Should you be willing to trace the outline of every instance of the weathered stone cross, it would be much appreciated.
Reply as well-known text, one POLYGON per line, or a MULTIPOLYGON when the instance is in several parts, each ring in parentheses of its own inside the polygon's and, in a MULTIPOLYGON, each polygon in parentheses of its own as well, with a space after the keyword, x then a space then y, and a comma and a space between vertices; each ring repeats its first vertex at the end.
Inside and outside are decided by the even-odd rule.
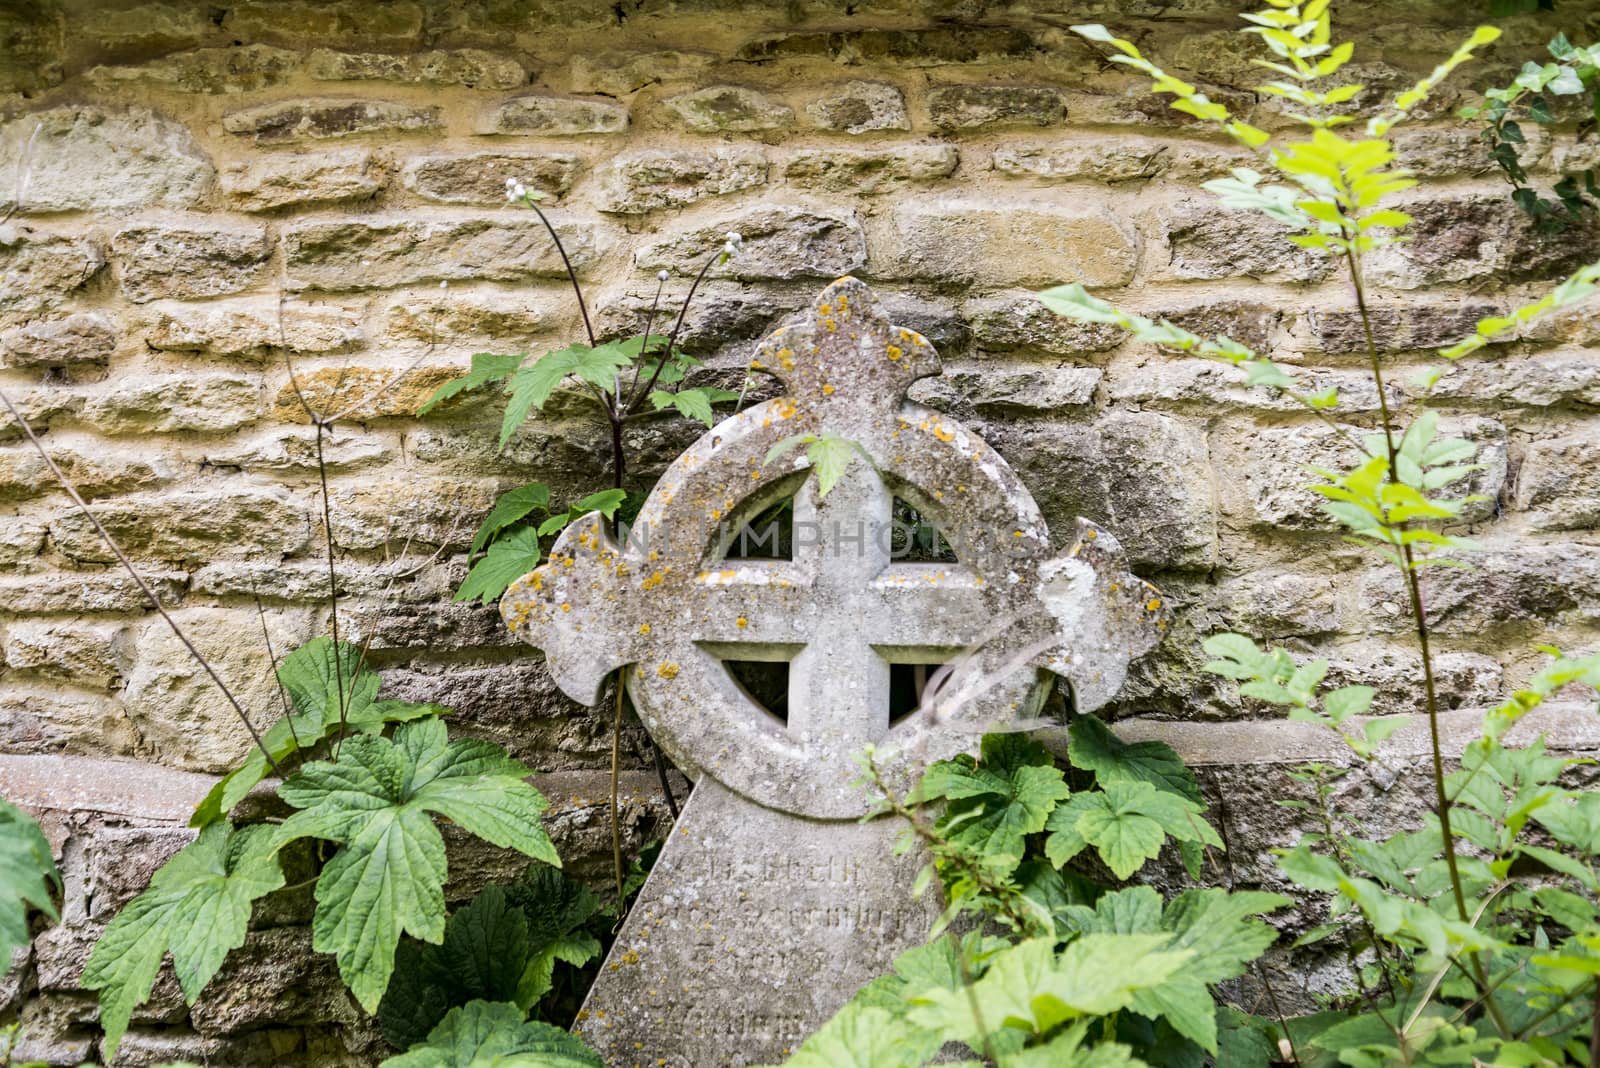
POLYGON ((553 679, 570 697, 593 704, 607 673, 628 665, 628 689, 648 731, 698 785, 588 1000, 583 1030, 612 1064, 734 1065, 775 1061, 903 949, 917 943, 938 908, 909 899, 910 860, 891 856, 894 826, 850 823, 870 808, 853 756, 871 742, 887 769, 910 771, 973 746, 980 732, 1029 726, 1043 693, 1041 668, 1068 678, 1079 710, 1098 708, 1120 688, 1128 661, 1155 644, 1165 618, 1154 588, 1124 572, 1114 538, 1083 519, 1068 551, 1052 556, 1046 527, 1031 496, 1002 458, 961 424, 905 398, 912 381, 940 372, 938 358, 922 336, 891 325, 866 285, 849 277, 829 285, 812 308, 762 342, 752 365, 782 378, 785 394, 717 424, 675 461, 651 494, 622 548, 593 514, 565 530, 547 562, 508 590, 501 612, 514 632, 545 651, 553 679), (793 496, 793 560, 731 558, 733 537, 750 517, 793 496), (801 446, 767 464, 771 447, 793 435, 827 433, 853 442, 861 454, 827 495, 820 495, 801 446), (891 559, 891 517, 896 496, 942 531, 956 563, 908 563, 891 559), (891 725, 890 665, 959 659, 959 666, 932 699, 891 725), (788 720, 770 715, 750 698, 726 667, 726 660, 789 662, 788 720))

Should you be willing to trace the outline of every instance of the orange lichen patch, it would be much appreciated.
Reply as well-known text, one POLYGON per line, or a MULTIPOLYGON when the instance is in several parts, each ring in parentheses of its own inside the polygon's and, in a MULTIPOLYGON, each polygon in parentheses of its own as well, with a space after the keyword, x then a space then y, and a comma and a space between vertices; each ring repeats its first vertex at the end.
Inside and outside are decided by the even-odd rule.
POLYGON ((763 363, 758 360, 752 359, 748 365, 749 369, 754 370, 764 370, 765 368, 763 363))
POLYGON ((565 556, 561 558, 560 563, 563 568, 571 568, 574 564, 574 558, 570 556, 565 556))
POLYGON ((638 631, 641 635, 649 635, 652 631, 652 626, 649 622, 640 624, 638 631))
POLYGON ((754 480, 760 480, 763 476, 761 469, 755 469, 750 472, 750 477, 754 480))
POLYGON ((945 442, 949 442, 953 440, 955 436, 953 432, 941 425, 935 425, 932 429, 933 435, 939 440, 945 442))
POLYGON ((664 679, 670 680, 675 678, 679 673, 680 669, 677 664, 670 662, 662 662, 657 669, 657 675, 664 679))
POLYGON ((833 311, 832 303, 824 303, 819 305, 818 306, 818 311, 824 315, 830 315, 833 311))
POLYGON ((794 417, 797 413, 797 406, 791 398, 784 397, 779 399, 774 406, 774 410, 780 419, 787 420, 794 417))
POLYGON ((738 573, 737 569, 725 568, 718 571, 718 577, 723 580, 730 580, 736 577, 738 573))
POLYGON ((563 612, 570 612, 572 607, 570 602, 563 602, 560 606, 560 610, 563 612))
POLYGON ((641 583, 641 590, 652 590, 662 585, 665 578, 665 571, 657 569, 641 583))
POLYGON ((1162 603, 1159 598, 1152 598, 1145 605, 1147 611, 1152 612, 1158 611, 1161 607, 1162 603))
POLYGON ((736 620, 736 626, 742 629, 748 627, 748 619, 744 616, 739 616, 736 620))
POLYGON ((1084 536, 1085 540, 1092 541, 1096 539, 1098 535, 1098 531, 1092 528, 1086 531, 1084 536))
POLYGON ((777 351, 778 362, 782 370, 787 371, 792 371, 795 366, 794 356, 792 349, 787 346, 777 351))
POLYGON ((891 344, 886 347, 886 351, 887 357, 891 362, 900 360, 903 354, 903 348, 891 344))
POLYGON ((828 383, 824 383, 822 387, 822 393, 825 395, 832 395, 835 391, 832 385, 828 383))

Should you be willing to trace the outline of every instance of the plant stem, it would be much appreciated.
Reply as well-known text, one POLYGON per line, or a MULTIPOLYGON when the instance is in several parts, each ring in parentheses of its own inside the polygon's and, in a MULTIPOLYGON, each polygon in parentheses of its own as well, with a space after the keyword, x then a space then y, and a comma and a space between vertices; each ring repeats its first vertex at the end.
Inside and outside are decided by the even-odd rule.
POLYGON ((1600 1064, 1600 982, 1596 982, 1592 1006, 1591 1032, 1589 1048, 1591 1065, 1600 1064))
POLYGON ((578 277, 556 229, 533 198, 529 196, 526 201, 539 218, 549 233, 562 261, 576 296, 590 347, 594 347, 597 343, 578 277))
POLYGON ((621 409, 625 413, 630 412, 638 406, 654 387, 674 349, 684 323, 687 311, 699 286, 712 266, 718 262, 723 254, 720 250, 709 257, 696 276, 685 298, 665 348, 650 379, 642 389, 630 397, 628 403, 621 409))
POLYGON ((110 549, 158 614, 231 705, 274 773, 281 776, 281 769, 239 701, 169 613, 159 597, 137 571, 122 549, 96 517, 76 488, 67 478, 45 448, 30 425, 4 391, 0 389, 0 400, 37 451, 52 474, 110 549))
POLYGON ((333 755, 337 760, 347 726, 348 708, 340 644, 339 611, 335 556, 336 545, 331 523, 331 505, 323 443, 325 422, 320 416, 314 416, 316 435, 315 439, 318 473, 320 482, 324 525, 330 609, 330 618, 336 685, 339 702, 339 719, 340 733, 334 744, 333 755))
MULTIPOLYGON (((1430 636, 1413 548, 1408 542, 1399 546, 1403 561, 1402 572, 1418 642, 1425 688, 1425 707, 1429 728, 1432 776, 1445 860, 1458 917, 1464 923, 1471 923, 1458 863, 1457 846, 1450 818, 1452 805, 1445 783, 1444 760, 1438 715, 1437 691, 1432 658, 1430 636)), ((1389 466, 1388 479, 1398 478, 1398 451, 1385 390, 1384 380, 1359 264, 1354 249, 1347 245, 1345 257, 1363 329, 1364 338, 1378 396, 1385 444, 1389 466)), ((1470 959, 1479 989, 1483 991, 1486 1009, 1503 1036, 1512 1034, 1487 985, 1487 977, 1478 954, 1472 953, 1470 959)), ((1407 524, 1402 522, 1397 527, 1403 535, 1407 524)))

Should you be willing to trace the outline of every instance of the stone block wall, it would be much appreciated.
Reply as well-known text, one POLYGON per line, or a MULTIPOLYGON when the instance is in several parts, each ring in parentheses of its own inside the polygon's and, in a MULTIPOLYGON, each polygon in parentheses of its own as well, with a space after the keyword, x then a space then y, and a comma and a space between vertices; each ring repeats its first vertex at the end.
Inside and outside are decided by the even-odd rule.
MULTIPOLYGON (((640 330, 662 268, 672 308, 725 230, 743 233, 746 253, 710 274, 685 335, 714 383, 737 386, 752 344, 835 275, 857 273, 942 351, 946 373, 916 395, 969 421, 1024 475, 1058 534, 1080 513, 1108 524, 1177 608, 1171 639, 1136 672, 1119 705, 1218 770, 1216 784, 1248 780, 1226 765, 1303 756, 1268 711, 1242 703, 1200 673, 1200 635, 1231 627, 1330 658, 1338 680, 1378 685, 1384 712, 1414 708, 1416 657, 1394 579, 1317 518, 1300 469, 1337 449, 1327 429, 1206 362, 1164 356, 1044 312, 1032 291, 1076 279, 1125 306, 1251 342, 1342 391, 1353 425, 1374 419, 1350 288, 1329 262, 1295 250, 1254 218, 1220 209, 1198 184, 1246 160, 1068 32, 1070 22, 1112 22, 1155 58, 1272 128, 1283 119, 1257 82, 1232 4, 793 0, 785 4, 704 0, 329 0, 38 0, 0 5, 0 383, 196 640, 263 719, 276 707, 262 632, 279 652, 328 629, 323 515, 337 540, 343 633, 367 640, 393 694, 451 705, 460 728, 494 739, 545 772, 563 852, 579 872, 604 873, 605 718, 556 694, 536 653, 512 645, 492 608, 450 603, 472 532, 498 492, 537 477, 563 500, 602 485, 606 435, 577 402, 560 400, 499 452, 497 401, 477 397, 418 420, 415 407, 477 351, 546 351, 582 337, 574 299, 537 219, 503 203, 507 176, 542 190, 608 337, 640 330), (326 445, 326 503, 301 395, 320 413, 343 413, 326 445)), ((188 802, 249 740, 5 416, 0 414, 0 793, 46 812, 69 873, 68 922, 42 941, 0 996, 28 1006, 31 1053, 72 1064, 95 1042, 93 1004, 73 984, 96 927, 180 841, 188 802)), ((1447 705, 1468 710, 1493 701, 1532 669, 1535 641, 1592 648, 1600 622, 1600 333, 1587 310, 1550 321, 1448 373, 1438 388, 1450 427, 1485 444, 1472 532, 1489 547, 1479 570, 1429 575, 1447 705)), ((1600 16, 1566 3, 1555 16, 1513 18, 1490 60, 1440 93, 1398 145, 1429 185, 1412 193, 1413 239, 1371 258, 1393 401, 1435 347, 1600 251, 1594 233, 1543 238, 1526 225, 1455 106, 1539 52, 1556 30, 1593 40, 1600 16)), ((123 1064, 180 1054, 223 1063, 360 1063, 373 1039, 318 963, 286 949, 304 936, 290 907, 219 982, 223 1000, 189 1014, 169 995, 136 1021, 123 1064), (234 1005, 241 987, 278 992, 234 1005)), ((1426 72, 1482 14, 1473 4, 1340 4, 1372 100, 1426 72)), ((695 433, 668 420, 636 424, 628 442, 643 486, 695 433)), ((1532 139, 1527 160, 1543 175, 1600 159, 1571 133, 1532 139)), ((630 734, 631 835, 660 833, 638 733, 630 734)), ((1267 845, 1276 830, 1248 813, 1234 838, 1267 845)))

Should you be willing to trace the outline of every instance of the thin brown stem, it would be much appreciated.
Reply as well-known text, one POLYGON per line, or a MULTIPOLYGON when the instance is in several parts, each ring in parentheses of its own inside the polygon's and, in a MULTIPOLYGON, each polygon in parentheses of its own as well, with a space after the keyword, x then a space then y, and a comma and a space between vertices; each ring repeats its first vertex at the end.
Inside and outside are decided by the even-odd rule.
POLYGON ((651 377, 642 390, 632 396, 622 410, 625 413, 632 411, 647 397, 659 378, 674 350, 685 320, 686 314, 699 287, 712 266, 716 264, 723 254, 720 250, 709 257, 696 276, 684 300, 665 347, 651 377))
POLYGON ((589 344, 592 349, 597 343, 596 336, 593 329, 578 277, 556 229, 536 202, 530 196, 526 201, 539 218, 550 235, 563 264, 575 293, 589 344))
POLYGON ((281 775, 281 770, 240 702, 170 614, 156 593, 138 572, 119 545, 94 514, 82 496, 49 454, 30 425, 4 391, 0 389, 0 400, 43 460, 53 476, 81 511, 176 637, 228 701, 275 774, 281 775))
POLYGON ((263 607, 259 595, 252 594, 262 632, 264 644, 269 660, 269 669, 276 686, 283 712, 283 717, 289 728, 292 740, 297 751, 303 748, 296 729, 292 712, 292 707, 285 687, 277 672, 278 662, 272 643, 263 607))
POLYGON ((325 423, 320 417, 315 420, 317 464, 321 493, 328 576, 328 590, 330 606, 330 620, 337 695, 339 702, 339 719, 340 733, 334 744, 334 755, 336 760, 348 722, 348 705, 340 640, 338 585, 336 570, 336 542, 331 520, 331 502, 323 444, 325 423))

